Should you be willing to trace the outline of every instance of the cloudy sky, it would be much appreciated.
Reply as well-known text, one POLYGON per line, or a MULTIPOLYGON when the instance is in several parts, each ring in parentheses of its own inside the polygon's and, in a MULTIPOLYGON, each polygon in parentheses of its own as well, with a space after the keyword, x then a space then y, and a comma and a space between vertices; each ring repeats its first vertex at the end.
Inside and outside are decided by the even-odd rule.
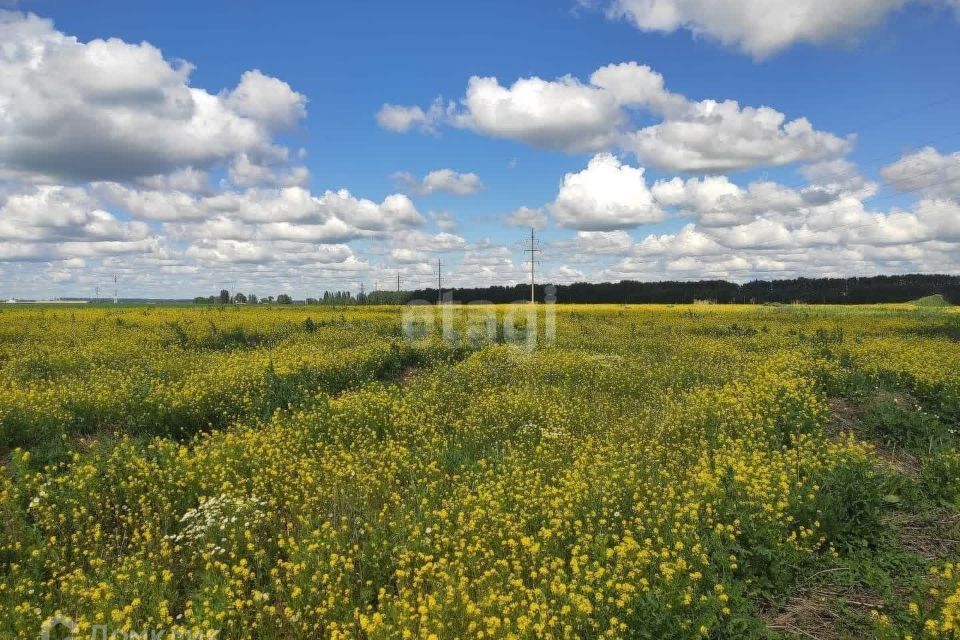
POLYGON ((441 259, 445 285, 470 286, 524 281, 523 243, 534 226, 541 241, 539 272, 556 283, 580 280, 750 278, 959 271, 960 251, 960 0, 543 0, 465 3, 434 0, 409 3, 180 2, 146 3, 0 0, 0 296, 84 296, 112 292, 115 273, 123 296, 188 297, 229 289, 268 295, 316 296, 326 289, 393 288, 431 286, 441 259))

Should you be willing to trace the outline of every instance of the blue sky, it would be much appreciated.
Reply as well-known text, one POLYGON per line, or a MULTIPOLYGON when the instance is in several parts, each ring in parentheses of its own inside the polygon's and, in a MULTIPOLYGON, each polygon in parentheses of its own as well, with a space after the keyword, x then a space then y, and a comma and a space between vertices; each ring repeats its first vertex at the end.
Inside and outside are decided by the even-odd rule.
POLYGON ((288 290, 299 297, 402 277, 409 286, 427 285, 438 256, 449 266, 449 281, 459 285, 517 282, 525 276, 519 244, 528 230, 509 216, 523 206, 533 210, 544 246, 542 270, 552 280, 755 278, 956 270, 960 232, 960 125, 958 119, 960 42, 956 1, 836 0, 830 10, 793 11, 813 1, 773 2, 770 16, 756 9, 756 0, 730 0, 720 16, 696 0, 660 0, 671 18, 651 14, 641 0, 473 3, 129 3, 26 0, 3 14, 8 36, 37 58, 26 76, 24 54, 0 54, 0 79, 6 74, 14 100, 0 107, 0 148, 0 296, 84 295, 119 271, 127 295, 176 296, 204 293, 222 283, 265 294, 288 290), (180 113, 138 123, 130 111, 184 87, 203 91, 250 127, 248 142, 198 139, 212 151, 183 148, 180 113), (444 108, 427 123, 390 126, 377 117, 384 105, 425 113, 439 96, 444 108), (595 70, 635 62, 614 88, 591 83, 595 70), (250 83, 245 103, 228 97, 250 70, 283 83, 250 83), (784 120, 769 130, 748 109, 767 106, 784 120), (432 194, 410 181, 446 168, 432 194), (257 178, 232 179, 240 156, 259 171, 257 178), (705 113, 704 100, 738 101, 726 114, 705 113), (626 100, 653 74, 659 74, 663 87, 626 100), (522 96, 515 82, 533 79, 547 91, 522 96), (470 77, 497 79, 477 88, 475 103, 466 99, 470 77), (85 55, 91 42, 118 39, 97 57, 85 55), (809 120, 810 132, 787 136, 787 122, 809 120), (60 125, 82 134, 31 139, 60 125), (143 46, 162 57, 139 71, 143 46), (349 189, 349 199, 327 202, 323 193, 349 189), (474 174, 460 190, 454 194, 457 174, 474 174), (193 68, 171 81, 181 59, 193 68), (112 76, 109 92, 100 87, 101 73, 112 76), (189 185, 169 177, 196 172, 189 185), (548 94, 570 76, 564 95, 548 94), (621 120, 605 129, 602 114, 621 120), (278 199, 305 207, 293 213, 278 199), (365 206, 364 223, 350 218, 365 206))

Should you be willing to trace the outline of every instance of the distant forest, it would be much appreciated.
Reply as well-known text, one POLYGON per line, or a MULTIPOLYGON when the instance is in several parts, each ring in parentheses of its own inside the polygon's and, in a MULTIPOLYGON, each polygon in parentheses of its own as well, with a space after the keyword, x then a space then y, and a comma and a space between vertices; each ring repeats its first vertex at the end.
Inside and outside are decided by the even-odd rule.
MULTIPOLYGON (((723 280, 644 282, 626 280, 615 283, 577 283, 556 286, 556 302, 561 303, 669 303, 684 304, 699 301, 718 303, 776 303, 857 304, 912 301, 929 295, 940 294, 951 304, 960 304, 960 276, 912 274, 908 275, 841 278, 805 278, 765 281, 752 281, 741 285, 723 280)), ((472 288, 443 289, 445 294, 452 291, 454 302, 465 302, 482 300, 500 304, 530 299, 530 285, 472 288)), ((407 293, 410 299, 422 299, 431 302, 437 302, 437 289, 422 289, 407 293)), ((544 302, 545 285, 537 285, 535 290, 537 302, 544 302)))

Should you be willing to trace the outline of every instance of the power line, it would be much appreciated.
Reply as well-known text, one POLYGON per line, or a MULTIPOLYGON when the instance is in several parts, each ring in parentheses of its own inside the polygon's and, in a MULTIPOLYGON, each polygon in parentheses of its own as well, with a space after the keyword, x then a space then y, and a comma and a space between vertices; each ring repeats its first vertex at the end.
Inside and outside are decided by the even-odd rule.
MULTIPOLYGON (((890 215, 891 212, 870 212, 874 204, 886 200, 914 192, 930 191, 939 185, 958 183, 957 178, 946 176, 936 180, 929 180, 923 185, 900 189, 893 193, 859 199, 855 202, 831 204, 813 204, 798 206, 780 211, 762 210, 749 216, 753 220, 761 220, 760 216, 774 214, 772 221, 778 222, 787 233, 792 234, 799 232, 813 236, 805 242, 800 237, 801 246, 791 248, 789 241, 781 249, 785 251, 802 251, 804 246, 822 246, 830 244, 827 239, 819 240, 816 235, 867 228, 883 224, 886 220, 881 216, 890 215), (866 222, 856 221, 845 224, 826 226, 812 230, 808 228, 809 222, 806 218, 792 224, 789 218, 790 213, 812 212, 824 213, 833 216, 841 215, 846 211, 854 211, 870 217, 866 222), (814 245, 808 244, 812 240, 814 245)), ((334 269, 333 272, 340 275, 301 275, 299 279, 302 287, 306 282, 313 281, 319 283, 327 282, 334 283, 351 281, 355 283, 355 276, 351 279, 349 273, 369 272, 366 267, 347 267, 340 269, 334 269)), ((917 171, 913 168, 921 161, 912 162, 912 159, 904 162, 905 174, 901 181, 909 185, 926 176, 944 171, 943 167, 933 167, 923 171, 917 171)), ((448 273, 448 282, 466 282, 474 277, 493 278, 506 278, 513 274, 507 266, 497 265, 482 274, 463 274, 460 280, 448 273)), ((530 253, 530 272, 531 302, 535 301, 535 274, 536 254, 543 251, 536 245, 535 232, 531 229, 529 248, 524 249, 523 253, 530 253)), ((268 281, 286 278, 288 276, 268 273, 245 273, 243 283, 254 282, 248 278, 262 278, 268 281)), ((741 249, 747 251, 754 249, 776 248, 778 244, 786 241, 779 239, 773 239, 769 241, 745 246, 741 249)), ((437 276, 438 302, 442 302, 442 261, 437 259, 437 276)), ((136 273, 121 264, 117 264, 121 272, 137 281, 136 273)), ((837 173, 832 179, 838 180, 852 171, 855 175, 860 169, 854 165, 849 171, 837 173)), ((113 273, 115 287, 114 302, 118 303, 118 273, 113 273)), ((397 270, 397 290, 399 294, 401 274, 397 270)), ((854 237, 849 242, 855 245, 861 239, 854 237)), ((880 188, 893 190, 896 188, 885 184, 880 188)), ((210 271, 222 273, 220 269, 214 266, 210 271)), ((789 187, 789 182, 779 182, 780 186, 789 187)), ((853 191, 848 187, 841 187, 841 191, 853 191)), ((952 133, 939 137, 940 142, 952 133)), ((894 117, 899 117, 909 112, 902 112, 894 117)), ((726 250, 735 251, 736 248, 725 247, 726 250)), ((228 267, 227 274, 234 275, 231 271, 228 267)), ((698 223, 698 228, 703 229, 703 225, 698 223)), ((905 160, 903 153, 899 160, 905 160)), ((522 269, 522 265, 518 265, 518 271, 522 269)), ((99 287, 96 295, 99 300, 99 287)), ((414 274, 408 277, 420 277, 414 274)), ((869 239, 863 241, 869 244, 869 239)), ((864 162, 859 163, 863 168, 864 162)))
POLYGON ((877 125, 892 121, 928 108, 942 104, 955 101, 957 97, 957 91, 955 90, 949 94, 935 100, 892 113, 882 118, 857 125, 857 130, 861 132, 877 125))

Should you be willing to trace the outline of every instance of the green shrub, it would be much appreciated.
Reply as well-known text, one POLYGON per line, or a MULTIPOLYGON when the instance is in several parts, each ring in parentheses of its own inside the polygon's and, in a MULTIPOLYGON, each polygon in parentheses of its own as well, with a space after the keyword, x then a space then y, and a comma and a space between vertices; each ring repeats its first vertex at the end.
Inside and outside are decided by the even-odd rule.
POLYGON ((949 444, 951 435, 947 427, 934 415, 902 406, 890 398, 879 398, 870 403, 861 421, 861 425, 866 435, 880 442, 886 447, 902 447, 914 453, 925 454, 936 451, 949 444))
POLYGON ((819 520, 821 530, 826 540, 839 550, 846 551, 862 548, 876 548, 882 529, 881 517, 886 494, 884 479, 871 464, 864 462, 848 462, 824 471, 812 479, 820 488, 814 500, 804 506, 799 518, 801 522, 819 520))
POLYGON ((953 506, 960 507, 960 453, 953 449, 942 451, 926 459, 924 463, 921 475, 921 486, 924 492, 930 499, 953 506))

